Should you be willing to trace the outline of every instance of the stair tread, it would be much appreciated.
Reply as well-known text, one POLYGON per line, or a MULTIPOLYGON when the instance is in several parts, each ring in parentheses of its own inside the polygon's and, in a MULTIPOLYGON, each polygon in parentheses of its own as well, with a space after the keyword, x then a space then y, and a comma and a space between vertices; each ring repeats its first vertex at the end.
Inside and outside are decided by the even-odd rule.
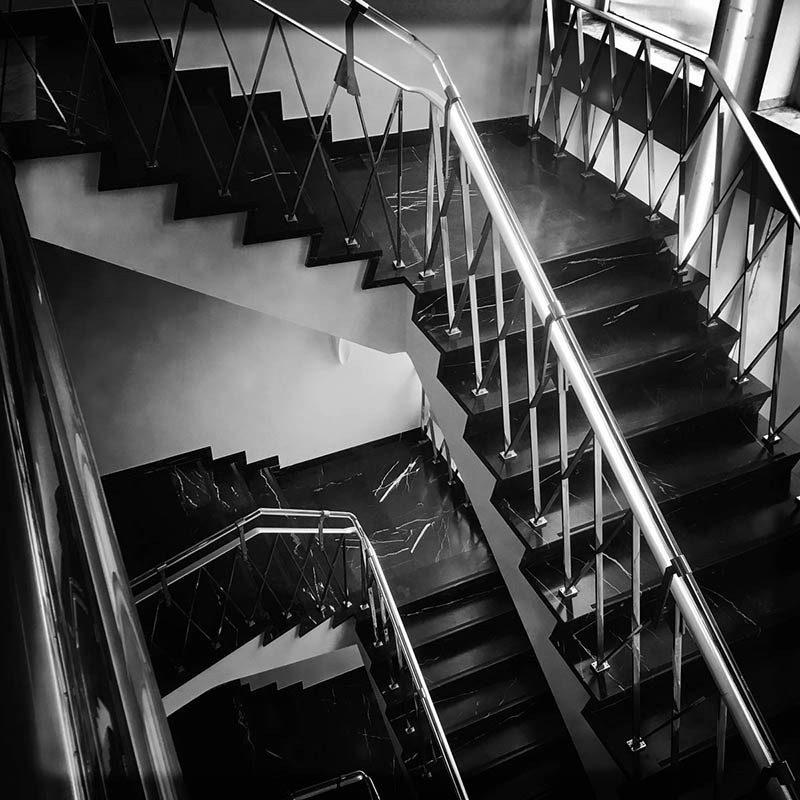
POLYGON ((520 623, 516 619, 513 625, 499 625, 478 627, 470 637, 461 639, 456 642, 448 642, 439 651, 431 652, 432 648, 419 660, 427 685, 431 691, 435 692, 448 684, 474 675, 489 667, 529 651, 530 643, 520 623))
MULTIPOLYGON (((571 325, 595 376, 599 378, 643 364, 692 352, 731 349, 737 338, 737 333, 728 324, 720 323, 707 328, 698 324, 697 303, 690 294, 680 294, 674 303, 644 302, 620 317, 609 313, 608 318, 587 316, 572 320, 571 325)), ((501 403, 499 370, 487 382, 487 395, 474 397, 475 379, 473 351, 456 351, 444 356, 438 377, 469 414, 475 414, 499 408, 501 403)), ((509 368, 509 402, 514 403, 526 400, 529 396, 527 368, 509 368)), ((524 337, 510 337, 507 343, 507 358, 510 366, 526 364, 527 355, 524 337)), ((542 332, 540 328, 534 338, 535 364, 541 360, 542 332)))
POLYGON ((503 588, 485 590, 476 595, 459 598, 408 613, 403 615, 407 631, 415 649, 423 648, 427 644, 437 641, 467 628, 514 612, 514 605, 507 591, 503 588))
POLYGON ((468 778, 477 776, 521 756, 529 757, 530 753, 540 747, 564 736, 563 722, 554 701, 530 710, 518 717, 503 721, 497 728, 483 734, 472 741, 463 744, 457 748, 454 754, 460 771, 468 778))
MULTIPOLYGON (((800 578, 800 535, 760 548, 748 554, 705 571, 696 577, 724 637, 729 644, 758 639, 764 630, 800 617, 800 601, 795 588, 800 578)), ((580 646, 567 650, 573 653, 573 666, 597 698, 606 699, 626 690, 631 684, 631 651, 627 646, 610 660, 611 669, 599 676, 592 670, 594 634, 592 619, 574 635, 580 646)), ((657 629, 649 627, 642 632, 642 682, 671 670, 672 646, 671 621, 665 615, 657 629)), ((616 647, 631 628, 626 612, 608 620, 607 650, 616 647)), ((694 641, 690 636, 684 638, 684 662, 698 655, 694 641)))
POLYGON ((498 668, 486 671, 481 683, 451 697, 440 699, 436 705, 441 722, 448 736, 461 732, 498 714, 513 712, 521 706, 536 702, 549 696, 549 687, 538 663, 532 654, 514 660, 498 668))
MULTIPOLYGON (((631 252, 630 246, 604 249, 600 253, 559 260, 543 265, 546 274, 568 317, 573 318, 589 314, 604 315, 601 324, 618 319, 646 300, 680 291, 698 290, 706 284, 706 277, 692 270, 683 282, 676 280, 673 270, 677 262, 674 254, 664 247, 657 249, 656 243, 644 242, 642 252, 631 252)), ((445 296, 441 294, 432 299, 423 296, 418 300, 415 321, 432 342, 444 353, 472 348, 474 339, 470 314, 467 310, 459 322, 460 335, 448 336, 449 321, 445 296)), ((479 337, 482 344, 493 344, 497 335, 497 315, 493 288, 488 298, 478 301, 479 337)), ((511 315, 513 298, 519 281, 517 274, 504 274, 504 314, 507 319, 511 315)), ((524 333, 524 314, 520 311, 514 318, 509 330, 510 336, 524 333)), ((489 281, 485 278, 486 287, 483 291, 489 291, 489 281)), ((461 292, 458 286, 456 296, 461 292)))
MULTIPOLYGON (((703 501, 678 508, 665 516, 679 546, 696 572, 749 552, 763 545, 800 531, 800 507, 793 497, 762 501, 760 496, 752 497, 745 484, 717 497, 704 497, 703 501)), ((561 621, 570 623, 570 629, 582 619, 595 613, 595 575, 593 566, 577 584, 578 594, 567 601, 558 593, 563 584, 563 557, 555 553, 538 562, 532 560, 524 564, 523 571, 561 621)), ((611 543, 604 561, 604 597, 608 608, 630 596, 630 534, 626 530, 611 543)), ((648 549, 644 547, 641 560, 641 578, 643 590, 648 591, 660 586, 661 574, 648 549)), ((589 539, 577 541, 573 551, 573 574, 577 576, 586 562, 595 562, 589 539)))
MULTIPOLYGON (((754 475, 770 467, 784 465, 791 468, 800 454, 800 447, 788 437, 784 437, 771 454, 760 439, 766 431, 762 420, 755 435, 743 423, 734 419, 711 427, 700 425, 679 426, 635 439, 631 444, 631 449, 658 503, 671 502, 746 475, 754 475)), ((529 521, 535 513, 529 475, 522 478, 500 482, 493 496, 494 503, 523 541, 533 548, 552 545, 560 541, 561 517, 558 498, 547 516, 547 525, 535 530, 529 521)), ((570 481, 571 503, 571 529, 573 533, 587 529, 594 521, 594 508, 591 459, 584 459, 575 470, 570 481)), ((604 506, 606 520, 621 516, 629 506, 613 476, 607 476, 604 487, 604 506)), ((543 497, 549 497, 556 464, 543 470, 543 497)))
MULTIPOLYGON (((601 388, 623 434, 629 441, 635 436, 729 408, 743 407, 765 401, 770 388, 754 378, 741 386, 732 382, 737 373, 736 363, 729 360, 713 362, 698 353, 674 358, 646 369, 630 370, 600 381, 601 388)), ((504 447, 502 413, 498 410, 474 416, 468 422, 464 438, 500 480, 528 473, 532 465, 529 435, 515 447, 517 457, 507 460, 500 457, 504 447)), ((540 466, 545 467, 556 462, 559 457, 558 414, 558 393, 551 392, 543 397, 538 408, 538 450, 540 466)), ((568 444, 570 454, 576 452, 589 430, 589 424, 576 397, 571 393, 568 398, 568 444)), ((511 408, 511 431, 518 429, 527 413, 527 402, 511 408)))
MULTIPOLYGON (((99 184, 100 191, 176 182, 184 169, 182 150, 171 112, 167 110, 160 133, 158 151, 154 152, 168 80, 168 67, 163 50, 159 43, 150 41, 116 44, 108 55, 109 65, 120 93, 135 124, 134 128, 119 98, 107 81, 106 90, 112 138, 112 146, 102 154, 99 184), (157 166, 148 166, 148 160, 156 155, 157 166)), ((170 43, 166 43, 167 53, 172 54, 170 43)))

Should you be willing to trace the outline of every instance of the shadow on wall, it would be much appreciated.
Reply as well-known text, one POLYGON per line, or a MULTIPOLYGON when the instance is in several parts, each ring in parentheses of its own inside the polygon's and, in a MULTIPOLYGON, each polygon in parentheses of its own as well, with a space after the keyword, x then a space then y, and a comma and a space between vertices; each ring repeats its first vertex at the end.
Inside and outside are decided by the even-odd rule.
POLYGON ((349 358, 340 360, 330 336, 39 241, 37 248, 61 337, 101 473, 112 472, 209 445, 217 456, 245 450, 251 461, 277 454, 286 466, 398 433, 419 424, 420 383, 406 353, 386 354, 352 343, 349 358))

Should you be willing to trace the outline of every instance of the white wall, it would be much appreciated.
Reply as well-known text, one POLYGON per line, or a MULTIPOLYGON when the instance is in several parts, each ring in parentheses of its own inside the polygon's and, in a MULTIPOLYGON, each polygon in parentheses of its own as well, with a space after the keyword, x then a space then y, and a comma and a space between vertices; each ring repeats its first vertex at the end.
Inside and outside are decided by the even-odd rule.
POLYGON ((122 266, 322 332, 333 334, 384 352, 402 352, 405 326, 411 307, 411 294, 400 285, 366 293, 360 288, 365 262, 357 261, 311 269, 304 267, 308 237, 244 247, 241 242, 244 213, 181 221, 171 219, 175 185, 106 192, 97 192, 98 155, 29 160, 17 164, 17 185, 32 236, 122 266))
POLYGON ((245 449, 251 461, 275 454, 287 465, 414 428, 419 416, 419 384, 409 358, 403 353, 389 355, 353 344, 348 361, 340 365, 333 337, 49 245, 39 245, 40 257, 65 350, 101 473, 107 473, 210 444, 217 456, 245 449))

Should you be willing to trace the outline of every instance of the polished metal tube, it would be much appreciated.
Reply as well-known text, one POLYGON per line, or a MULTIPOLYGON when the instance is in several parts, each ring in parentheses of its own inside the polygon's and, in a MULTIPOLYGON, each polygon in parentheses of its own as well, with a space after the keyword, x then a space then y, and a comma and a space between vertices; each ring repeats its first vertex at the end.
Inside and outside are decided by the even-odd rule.
POLYGON ((534 326, 533 307, 526 289, 524 300, 525 316, 526 350, 528 386, 528 407, 530 439, 532 486, 537 519, 541 516, 542 505, 538 429, 538 411, 533 402, 538 388, 534 346, 534 326))
POLYGON ((628 744, 634 753, 644 748, 645 744, 641 737, 641 604, 641 529, 638 521, 634 515, 632 523, 631 578, 631 599, 632 607, 631 624, 633 633, 631 640, 632 668, 632 736, 628 744))
POLYGON ((491 234, 492 242, 492 253, 497 330, 498 338, 497 345, 499 362, 501 401, 502 419, 504 443, 502 454, 504 458, 512 458, 515 454, 509 451, 512 439, 511 433, 507 354, 505 337, 503 333, 505 321, 500 239, 496 227, 493 225, 491 234))
POLYGON ((605 620, 604 597, 604 560, 603 547, 604 537, 603 514, 603 454, 601 444, 595 438, 594 445, 594 521, 595 543, 595 588, 596 620, 596 652, 595 671, 603 671, 608 666, 605 662, 605 620))
POLYGON ((563 566, 565 586, 565 593, 575 594, 574 586, 571 588, 572 579, 571 530, 569 480, 567 472, 569 466, 568 423, 567 395, 568 389, 568 378, 564 367, 559 363, 557 367, 558 417, 559 457, 559 473, 561 501, 562 534, 563 538, 563 566))

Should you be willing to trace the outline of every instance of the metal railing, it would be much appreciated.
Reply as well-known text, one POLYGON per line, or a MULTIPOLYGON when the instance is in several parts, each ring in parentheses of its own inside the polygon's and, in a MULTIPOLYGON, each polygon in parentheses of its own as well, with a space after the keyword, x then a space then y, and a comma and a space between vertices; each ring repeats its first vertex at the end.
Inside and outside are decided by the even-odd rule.
POLYGON ((24 784, 15 788, 13 770, 6 771, 6 790, 17 796, 37 796, 54 792, 77 798, 111 796, 120 791, 131 797, 174 798, 182 796, 180 770, 155 682, 86 430, 70 379, 43 280, 14 182, 14 167, 2 141, 0 148, 0 431, 3 478, 0 506, 4 522, 3 562, 9 566, 8 592, 3 594, 4 658, 18 681, 13 690, 25 699, 27 713, 4 720, 15 729, 6 741, 8 764, 25 764, 24 784))
MULTIPOLYGON (((613 477, 628 509, 632 542, 632 616, 633 706, 630 741, 634 754, 642 750, 640 677, 642 632, 640 554, 643 537, 675 603, 673 754, 680 755, 681 637, 685 628, 692 635, 722 697, 717 743, 724 756, 727 713, 758 768, 781 796, 794 796, 789 774, 710 610, 603 395, 553 289, 504 190, 442 59, 408 30, 360 0, 348 3, 344 48, 260 0, 251 0, 264 14, 265 39, 252 84, 246 89, 214 4, 204 1, 244 102, 238 140, 219 166, 184 88, 179 63, 191 6, 185 2, 173 51, 166 40, 149 0, 142 0, 169 72, 160 120, 176 109, 187 115, 221 199, 237 197, 234 177, 242 164, 245 138, 253 134, 289 226, 295 222, 313 170, 320 169, 335 201, 344 243, 356 252, 358 229, 371 192, 376 191, 396 269, 415 268, 404 232, 408 198, 424 197, 425 230, 418 281, 434 287, 443 275, 445 333, 472 338, 475 396, 499 395, 503 462, 512 462, 525 445, 531 460, 532 531, 540 530, 548 514, 560 513, 564 556, 564 598, 575 594, 581 575, 573 574, 569 482, 586 453, 593 452, 595 573, 597 590, 596 667, 602 671, 609 656, 604 637, 603 563, 609 540, 604 541, 603 483, 613 477), (269 123, 254 110, 267 58, 276 40, 284 50, 308 126, 304 159, 284 177, 268 152, 269 123), (334 102, 341 92, 351 96, 368 168, 356 212, 347 212, 324 151, 334 102), (356 55, 356 24, 372 23, 428 60, 443 95, 407 85, 356 55), (330 93, 318 116, 314 116, 290 44, 288 32, 314 42, 337 58, 330 93), (552 381, 558 398, 559 460, 552 493, 546 497, 540 475, 538 406, 552 381), (428 130, 412 132, 428 149, 424 185, 409 185, 403 158, 410 135, 406 107, 412 97, 427 108, 428 130), (383 83, 393 100, 381 133, 374 137, 368 129, 359 77, 367 72, 383 83), (521 415, 512 412, 506 340, 524 334, 528 384, 521 415), (567 404, 570 393, 580 404, 588 429, 578 449, 569 446, 567 404), (482 296, 477 276, 486 274, 494 279, 490 297, 482 296), (451 240, 463 234, 464 260, 452 257, 451 240), (482 320, 480 309, 489 304, 494 312, 493 331, 482 320), (510 290, 502 275, 510 264, 518 282, 510 290), (483 220, 476 240, 473 215, 483 220), (394 208, 386 198, 389 185, 394 192, 394 208)), ((565 151, 580 120, 579 146, 588 178, 610 146, 616 199, 633 190, 637 166, 645 155, 645 193, 651 215, 672 213, 679 225, 676 274, 679 278, 698 257, 705 236, 712 265, 709 297, 714 298, 726 207, 734 202, 737 187, 749 188, 738 171, 733 181, 725 181, 725 137, 735 128, 752 150, 744 169, 752 189, 757 174, 766 173, 781 217, 762 230, 758 215, 760 196, 753 190, 739 285, 739 380, 745 380, 770 351, 775 352, 768 442, 771 447, 798 411, 778 421, 781 361, 787 327, 800 315, 800 306, 788 313, 788 276, 797 211, 766 152, 713 62, 705 55, 583 2, 545 3, 537 83, 532 92, 531 133, 538 136, 548 113, 553 115, 557 153, 565 151), (784 231, 784 271, 777 328, 750 363, 746 359, 751 346, 748 304, 756 267, 784 231), (625 166, 620 128, 635 69, 644 71, 645 130, 625 166), (682 111, 675 154, 662 177, 656 122, 677 90, 682 111), (713 153, 714 181, 709 213, 704 216, 687 165, 702 153, 713 153), (612 100, 599 136, 594 128, 598 115, 592 87, 597 66, 608 57, 612 100), (578 87, 574 106, 562 128, 562 70, 576 51, 578 87), (675 55, 675 67, 660 98, 655 95, 652 53, 654 45, 675 55), (640 40, 633 67, 623 81, 617 69, 617 30, 640 40), (710 101, 692 114, 690 76, 699 67, 715 88, 710 101), (583 28, 584 12, 603 22, 602 45, 589 60, 583 28), (686 223, 702 217, 706 224, 693 232, 686 223), (568 8, 567 20, 562 23, 553 8, 568 8)), ((143 163, 155 168, 159 160, 163 123, 150 144, 144 138, 84 13, 88 53, 96 59, 141 143, 143 163)), ((708 323, 718 320, 737 290, 735 285, 719 309, 709 300, 708 323)), ((725 757, 718 759, 717 780, 722 779, 725 757)))
POLYGON ((290 796, 291 800, 308 800, 355 785, 364 785, 371 800, 380 800, 380 796, 371 777, 362 771, 354 771, 294 792, 290 796))
MULTIPOLYGON (((237 561, 251 569, 259 588, 248 609, 234 608, 233 581, 229 581, 220 619, 227 614, 253 620, 258 613, 301 624, 308 609, 302 598, 304 594, 319 611, 328 605, 332 612, 354 609, 369 613, 372 642, 367 643, 382 654, 390 691, 411 692, 406 721, 409 732, 426 720, 431 735, 432 757, 427 767, 442 763, 456 797, 466 800, 467 793, 388 582, 373 546, 354 514, 345 512, 261 507, 156 568, 131 581, 139 613, 146 619, 157 619, 160 610, 173 607, 181 584, 188 584, 190 595, 198 577, 221 563, 223 574, 229 574, 237 561), (295 563, 296 578, 283 599, 270 568, 281 541, 295 563), (308 519, 316 524, 310 527, 299 527, 308 519), (335 550, 325 549, 329 541, 335 550), (312 567, 315 558, 320 568, 312 567)), ((196 591, 180 614, 186 633, 200 627, 208 613, 192 615, 196 591)), ((204 631, 200 638, 214 644, 211 631, 204 631)), ((212 628, 221 630, 216 621, 212 612, 212 628)), ((176 639, 185 642, 179 631, 176 639)))

